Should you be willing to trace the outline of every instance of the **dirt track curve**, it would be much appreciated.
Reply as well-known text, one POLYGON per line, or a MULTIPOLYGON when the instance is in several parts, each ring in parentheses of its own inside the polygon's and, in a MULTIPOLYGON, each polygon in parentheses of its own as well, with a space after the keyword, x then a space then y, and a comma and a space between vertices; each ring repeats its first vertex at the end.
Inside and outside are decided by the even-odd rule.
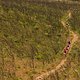
MULTIPOLYGON (((49 76, 51 74, 56 73, 54 72, 61 68, 61 66, 63 66, 67 60, 67 58, 66 58, 64 59, 60 62, 61 63, 57 65, 56 68, 48 72, 44 73, 36 78, 35 80, 43 80, 49 76)), ((69 28, 70 33, 71 35, 72 33, 73 38, 71 44, 69 52, 70 52, 72 47, 73 47, 73 44, 77 41, 78 37, 78 35, 69 28)), ((61 20, 61 22, 64 28, 65 27, 66 29, 66 21, 61 20)), ((68 18, 67 21, 70 17, 71 19, 71 12, 69 12, 68 14, 68 18)), ((69 27, 70 27, 70 26, 67 22, 68 26, 69 27)))

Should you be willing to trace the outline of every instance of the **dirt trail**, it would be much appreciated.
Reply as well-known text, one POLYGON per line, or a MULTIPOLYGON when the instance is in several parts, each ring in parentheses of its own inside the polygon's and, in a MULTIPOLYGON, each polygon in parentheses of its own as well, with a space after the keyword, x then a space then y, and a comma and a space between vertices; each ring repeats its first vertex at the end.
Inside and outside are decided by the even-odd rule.
MULTIPOLYGON (((35 80, 43 80, 49 76, 50 74, 55 73, 55 71, 59 70, 65 63, 67 60, 67 58, 64 59, 60 62, 61 63, 57 65, 56 68, 48 72, 44 73, 36 78, 35 80)), ((70 33, 71 35, 72 33, 73 38, 71 44, 71 46, 69 51, 70 53, 72 46, 73 48, 73 44, 77 41, 78 37, 78 35, 70 29, 70 25, 68 24, 69 29, 70 33)), ((65 27, 66 29, 66 22, 65 21, 61 21, 61 22, 64 28, 65 27)), ((70 17, 71 19, 71 12, 69 12, 68 14, 68 18, 67 21, 70 17)))

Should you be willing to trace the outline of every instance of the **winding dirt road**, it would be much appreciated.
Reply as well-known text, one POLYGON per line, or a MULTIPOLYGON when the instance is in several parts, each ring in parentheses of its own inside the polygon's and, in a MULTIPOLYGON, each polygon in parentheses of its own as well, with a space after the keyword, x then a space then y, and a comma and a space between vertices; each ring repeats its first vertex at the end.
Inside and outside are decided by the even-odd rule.
MULTIPOLYGON (((49 76, 51 74, 55 73, 55 71, 59 70, 65 63, 67 60, 66 56, 65 59, 64 59, 60 62, 61 63, 57 65, 56 68, 48 72, 44 73, 36 78, 35 80, 43 80, 49 76)), ((70 29, 70 25, 67 23, 69 28, 68 28, 70 32, 70 33, 73 37, 71 43, 71 45, 69 51, 70 52, 72 48, 74 43, 78 40, 78 35, 70 29)), ((61 22, 64 28, 65 27, 66 29, 66 22, 61 20, 61 22)), ((67 20, 71 18, 71 12, 69 12, 68 15, 68 19, 67 20)))

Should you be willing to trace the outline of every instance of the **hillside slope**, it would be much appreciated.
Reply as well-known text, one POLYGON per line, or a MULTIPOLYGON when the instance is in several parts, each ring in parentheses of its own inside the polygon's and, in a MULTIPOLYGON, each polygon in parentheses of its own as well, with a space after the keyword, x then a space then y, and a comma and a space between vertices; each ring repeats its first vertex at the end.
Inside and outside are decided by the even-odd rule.
MULTIPOLYGON (((80 35, 80 30, 79 25, 80 25, 79 21, 80 11, 80 5, 74 4, 68 4, 60 2, 53 2, 51 3, 47 2, 43 2, 28 0, 1 0, 0 3, 0 80, 32 80, 37 76, 43 73, 51 70, 57 66, 60 62, 63 57, 63 53, 62 51, 64 48, 69 38, 69 30, 65 28, 61 22, 60 21, 62 18, 65 19, 64 15, 65 13, 65 16, 69 9, 70 10, 72 14, 72 16, 68 21, 69 25, 71 26, 71 30, 76 31, 77 34, 80 35)), ((69 61, 69 59, 74 62, 70 65, 77 69, 77 72, 74 74, 72 74, 72 78, 70 75, 69 79, 73 79, 73 78, 77 79, 78 78, 79 80, 79 77, 74 77, 77 75, 79 76, 79 72, 80 70, 78 66, 79 66, 79 58, 80 54, 79 53, 80 49, 79 46, 80 42, 78 39, 77 43, 74 44, 70 52, 67 57, 69 61), (77 64, 75 66, 75 64, 77 60, 77 64), (74 59, 75 56, 75 61, 74 59)), ((61 80, 63 80, 64 75, 61 76, 60 74, 58 75, 62 77, 61 78, 61 80)), ((69 68, 69 71, 73 70, 71 69, 73 68, 69 68)), ((71 73, 67 73, 67 75, 69 74, 71 73)), ((65 72, 64 70, 63 74, 65 72)))

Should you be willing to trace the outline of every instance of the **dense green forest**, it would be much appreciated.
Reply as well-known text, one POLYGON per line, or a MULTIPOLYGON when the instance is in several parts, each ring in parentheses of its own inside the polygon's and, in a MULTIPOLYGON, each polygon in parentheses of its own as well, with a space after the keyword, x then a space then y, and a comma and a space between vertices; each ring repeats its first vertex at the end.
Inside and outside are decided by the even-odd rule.
MULTIPOLYGON (((44 2, 46 1, 41 2, 36 0, 0 0, 0 80, 33 80, 33 78, 42 73, 52 69, 53 68, 60 62, 63 57, 63 53, 62 51, 64 48, 66 44, 69 37, 69 31, 64 28, 60 21, 62 18, 67 12, 69 9, 72 13, 72 18, 68 20, 72 30, 78 32, 76 33, 80 34, 80 5, 78 4, 69 4, 57 2, 44 2)), ((78 41, 74 46, 70 52, 70 53, 68 56, 68 62, 64 65, 66 69, 61 72, 61 71, 56 73, 55 75, 57 75, 55 80, 79 80, 80 76, 80 58, 79 60, 80 54, 80 40, 78 40, 78 41), (69 66, 68 64, 69 60, 71 62, 69 66), (66 79, 63 78, 67 77, 66 78, 66 79)), ((49 79, 52 80, 54 79, 49 79)))

